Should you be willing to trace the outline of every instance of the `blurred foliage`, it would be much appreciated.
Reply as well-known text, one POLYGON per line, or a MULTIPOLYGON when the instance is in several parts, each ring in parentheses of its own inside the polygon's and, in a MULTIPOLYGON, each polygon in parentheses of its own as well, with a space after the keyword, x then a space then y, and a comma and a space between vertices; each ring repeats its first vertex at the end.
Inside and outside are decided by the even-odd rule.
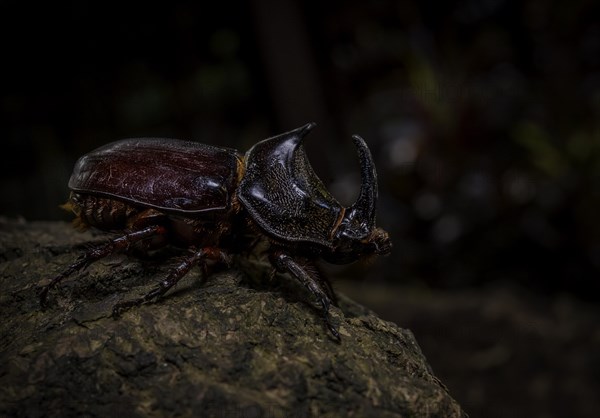
POLYGON ((388 268, 398 280, 406 281, 408 275, 436 286, 460 286, 486 283, 496 280, 515 281, 542 291, 566 290, 596 300, 600 286, 600 224, 598 220, 600 160, 600 29, 597 4, 581 0, 562 5, 539 1, 512 2, 499 0, 482 2, 458 1, 445 3, 385 1, 313 4, 315 15, 324 14, 318 38, 325 38, 321 59, 330 59, 330 94, 342 105, 340 116, 351 131, 370 131, 378 155, 381 187, 386 193, 380 206, 380 221, 391 229, 394 240, 394 255, 388 268))

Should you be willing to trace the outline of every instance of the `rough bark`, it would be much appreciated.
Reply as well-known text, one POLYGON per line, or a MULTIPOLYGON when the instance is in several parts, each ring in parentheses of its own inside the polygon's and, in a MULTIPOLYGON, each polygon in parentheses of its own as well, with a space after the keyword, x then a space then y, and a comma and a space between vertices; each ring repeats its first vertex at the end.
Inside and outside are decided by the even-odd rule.
POLYGON ((340 306, 331 312, 342 336, 341 344, 331 338, 316 307, 306 302, 304 291, 284 275, 269 279, 270 269, 259 261, 246 263, 241 267, 210 275, 203 284, 198 271, 193 272, 160 301, 134 308, 115 321, 110 310, 117 301, 142 294, 168 273, 170 251, 148 261, 120 254, 92 264, 86 272, 66 281, 51 293, 49 308, 41 309, 36 295, 40 283, 62 270, 90 242, 103 242, 105 236, 75 232, 67 223, 32 223, 1 220, 0 225, 0 303, 2 319, 0 325, 0 416, 135 416, 306 417, 313 416, 400 417, 465 416, 460 407, 433 374, 411 332, 376 317, 373 313, 341 295, 340 306))

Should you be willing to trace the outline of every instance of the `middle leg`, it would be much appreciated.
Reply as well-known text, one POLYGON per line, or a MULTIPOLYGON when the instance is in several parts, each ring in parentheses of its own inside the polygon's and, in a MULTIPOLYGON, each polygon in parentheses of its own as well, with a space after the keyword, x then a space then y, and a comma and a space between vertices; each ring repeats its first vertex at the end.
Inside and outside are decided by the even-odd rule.
POLYGON ((122 312, 127 310, 132 307, 137 306, 149 301, 160 297, 173 287, 196 265, 211 260, 219 261, 228 264, 230 258, 218 248, 210 247, 206 247, 198 250, 194 250, 187 256, 175 267, 170 271, 169 275, 152 290, 142 297, 118 303, 113 308, 113 316, 119 316, 122 312))

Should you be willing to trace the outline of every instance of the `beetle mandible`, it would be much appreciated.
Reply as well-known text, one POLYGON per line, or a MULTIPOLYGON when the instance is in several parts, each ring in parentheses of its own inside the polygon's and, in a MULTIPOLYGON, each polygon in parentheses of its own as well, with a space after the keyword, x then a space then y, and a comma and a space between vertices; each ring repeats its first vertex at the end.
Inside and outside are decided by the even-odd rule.
POLYGON ((289 273, 312 293, 320 303, 325 323, 335 338, 339 339, 339 333, 330 320, 329 306, 337 300, 329 281, 316 270, 314 263, 319 258, 331 263, 344 264, 369 256, 389 254, 391 242, 387 232, 374 224, 378 191, 376 170, 371 154, 364 140, 358 134, 352 137, 359 157, 361 180, 360 192, 356 202, 348 208, 340 205, 326 189, 309 164, 301 141, 317 124, 309 123, 299 128, 258 142, 244 156, 231 149, 172 139, 127 139, 105 145, 83 156, 77 161, 68 185, 71 192, 66 207, 74 212, 77 224, 106 231, 117 231, 122 234, 104 245, 90 249, 64 271, 52 279, 40 292, 41 301, 45 304, 49 290, 67 277, 110 254, 143 245, 188 247, 190 251, 165 279, 144 296, 116 304, 113 309, 114 316, 129 308, 160 297, 176 284, 193 266, 212 260, 227 263, 232 253, 240 252, 244 244, 264 237, 268 245, 269 260, 277 271, 289 273))

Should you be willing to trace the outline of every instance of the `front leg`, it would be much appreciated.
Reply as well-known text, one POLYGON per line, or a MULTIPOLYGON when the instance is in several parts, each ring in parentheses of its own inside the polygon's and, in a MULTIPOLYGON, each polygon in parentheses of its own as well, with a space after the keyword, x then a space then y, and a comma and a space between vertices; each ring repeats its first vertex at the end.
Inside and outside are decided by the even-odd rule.
POLYGON ((277 251, 271 254, 271 261, 277 270, 281 272, 288 272, 315 296, 321 304, 324 320, 329 330, 337 341, 341 340, 338 330, 331 322, 329 311, 331 300, 328 294, 329 290, 322 287, 318 280, 313 277, 300 263, 286 253, 277 251))

